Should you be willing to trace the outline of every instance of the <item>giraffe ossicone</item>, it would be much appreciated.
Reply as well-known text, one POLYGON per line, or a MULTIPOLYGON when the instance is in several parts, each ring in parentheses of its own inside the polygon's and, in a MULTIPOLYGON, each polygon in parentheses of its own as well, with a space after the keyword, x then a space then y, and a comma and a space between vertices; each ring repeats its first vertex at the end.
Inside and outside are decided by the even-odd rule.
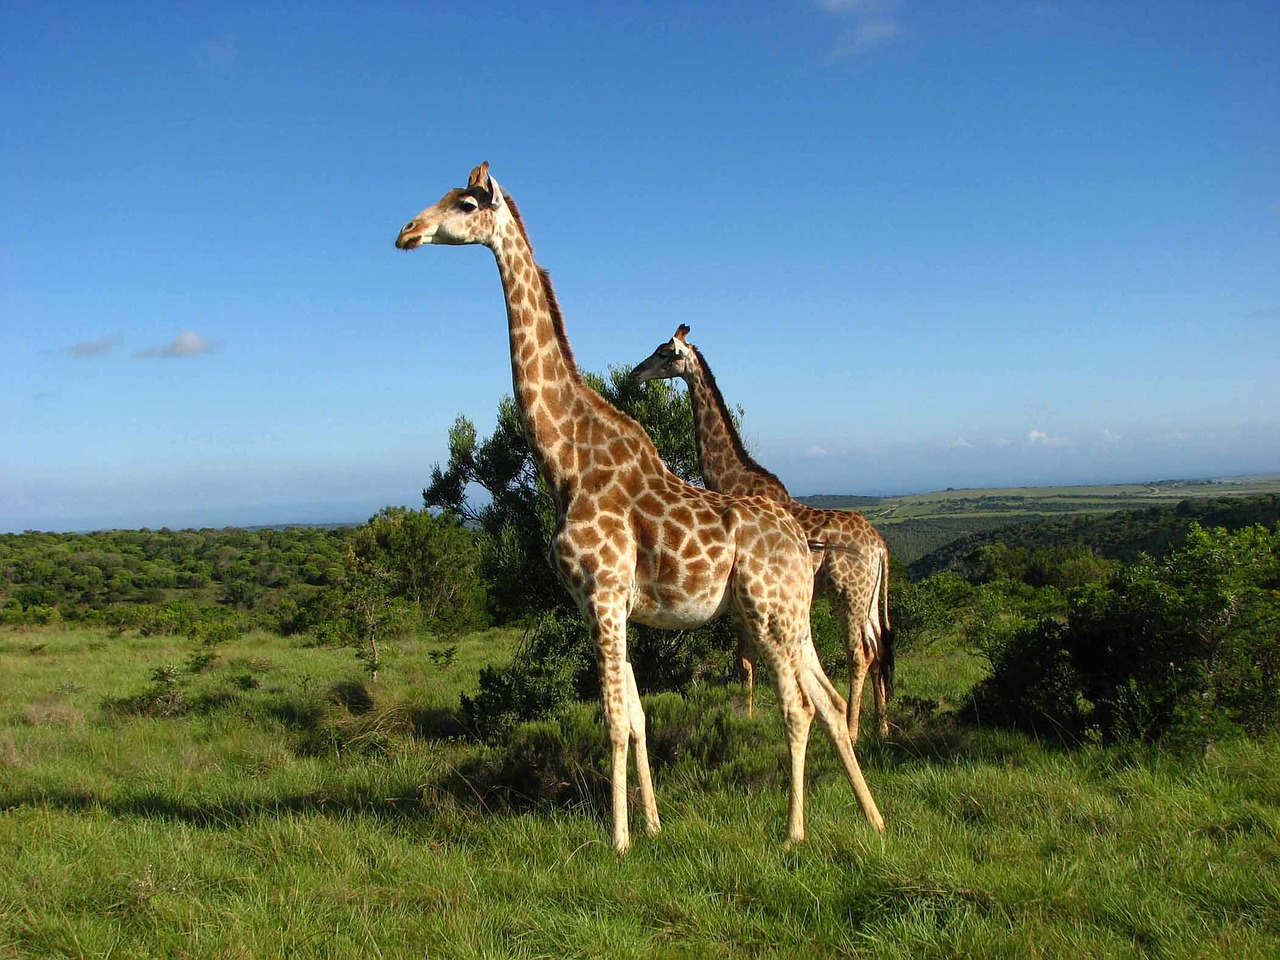
MULTIPOLYGON (((767 497, 784 504, 801 525, 810 543, 816 546, 815 586, 830 599, 844 627, 850 682, 847 716, 851 738, 857 743, 863 686, 870 675, 879 733, 888 734, 887 701, 892 693, 894 650, 888 608, 889 553, 882 536, 866 518, 857 512, 815 509, 793 499, 781 481, 748 454, 709 366, 700 351, 687 341, 690 327, 681 323, 673 336, 633 369, 631 377, 639 382, 655 379, 683 379, 688 387, 695 420, 695 438, 705 483, 709 489, 732 495, 767 497)), ((749 650, 739 653, 750 705, 753 671, 749 650)))
POLYGON ((809 552, 803 530, 782 505, 764 498, 729 496, 688 485, 668 470, 643 428, 586 386, 576 365, 550 279, 537 265, 518 208, 491 177, 486 162, 472 170, 467 187, 453 189, 402 227, 395 246, 406 250, 427 244, 480 244, 495 255, 506 303, 515 402, 533 455, 555 499, 557 522, 551 546, 553 569, 580 609, 596 646, 607 732, 610 741, 614 847, 621 853, 631 846, 627 804, 627 752, 633 746, 641 804, 649 833, 661 828, 648 760, 644 710, 626 652, 627 620, 663 627, 690 627, 733 609, 751 637, 755 654, 771 665, 791 755, 788 840, 803 840, 804 769, 808 735, 815 713, 833 743, 864 813, 878 831, 885 827, 854 753, 845 718, 845 701, 824 673, 808 629, 812 582, 809 552))

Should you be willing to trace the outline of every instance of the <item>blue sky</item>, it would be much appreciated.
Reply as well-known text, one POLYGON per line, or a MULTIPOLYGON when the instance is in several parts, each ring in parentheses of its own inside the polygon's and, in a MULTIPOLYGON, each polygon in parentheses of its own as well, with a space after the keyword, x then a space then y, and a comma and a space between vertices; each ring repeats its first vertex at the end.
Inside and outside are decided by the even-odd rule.
POLYGON ((898 493, 947 487, 1125 481, 1280 471, 1280 8, 1275 3, 927 2, 908 0, 784 0, 734 3, 5 4, 0 10, 0 97, 5 105, 0 187, 0 530, 361 520, 388 503, 417 505, 450 423, 464 412, 486 433, 510 381, 501 290, 490 254, 477 248, 394 251, 397 227, 485 161, 522 209, 540 261, 553 275, 579 362, 588 371, 637 362, 686 321, 730 401, 744 406, 747 444, 797 493, 898 493))

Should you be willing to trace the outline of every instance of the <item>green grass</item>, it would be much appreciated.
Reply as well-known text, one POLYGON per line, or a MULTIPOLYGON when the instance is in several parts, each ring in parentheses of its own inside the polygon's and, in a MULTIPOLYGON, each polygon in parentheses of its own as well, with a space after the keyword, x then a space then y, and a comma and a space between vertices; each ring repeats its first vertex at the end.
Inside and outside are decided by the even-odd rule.
MULTIPOLYGON (((519 637, 505 630, 463 638, 449 667, 429 658, 449 645, 429 640, 393 645, 366 700, 350 695, 362 680, 351 650, 309 649, 264 633, 217 650, 220 659, 199 672, 180 670, 181 711, 170 717, 135 716, 118 703, 150 688, 156 666, 186 663, 194 648, 187 641, 48 630, 0 633, 0 669, 7 691, 0 712, 0 957, 925 957, 1280 957, 1280 750, 1275 743, 1224 744, 1202 762, 1052 749, 1020 735, 957 726, 946 710, 982 672, 981 661, 960 651, 916 651, 899 662, 903 696, 940 706, 905 717, 892 739, 860 745, 864 768, 890 825, 882 838, 868 828, 820 732, 812 742, 807 842, 791 851, 782 846, 786 803, 781 726, 764 690, 756 719, 741 717, 735 689, 648 699, 663 831, 620 859, 611 853, 605 811, 591 798, 560 808, 499 803, 481 781, 505 756, 458 737, 448 718, 484 663, 508 658, 519 637), (329 694, 341 683, 353 712, 329 694)), ((583 706, 558 724, 602 749, 598 708, 583 706)))

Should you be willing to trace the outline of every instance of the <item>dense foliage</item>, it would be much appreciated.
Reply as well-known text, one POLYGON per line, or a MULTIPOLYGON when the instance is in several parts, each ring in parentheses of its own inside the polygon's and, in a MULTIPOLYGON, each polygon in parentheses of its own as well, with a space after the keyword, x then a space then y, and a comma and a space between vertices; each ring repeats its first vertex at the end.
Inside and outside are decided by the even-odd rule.
POLYGON ((1239 732, 1262 736, 1280 724, 1280 528, 1250 527, 1234 532, 1191 527, 1184 544, 1160 560, 1145 556, 1132 564, 1118 567, 1106 582, 1073 590, 1064 610, 1026 620, 1002 636, 989 637, 987 649, 994 670, 974 693, 973 714, 1075 739, 1092 734, 1110 742, 1161 741, 1200 749, 1217 737, 1239 732))
POLYGON ((364 644, 382 628, 423 628, 442 635, 486 625, 485 590, 479 577, 477 536, 455 517, 389 507, 360 527, 324 528, 105 531, 81 534, 28 533, 0 536, 0 623, 41 624, 62 621, 97 623, 147 634, 206 634, 219 626, 244 630, 261 627, 285 634, 311 633, 322 639, 364 644))
POLYGON ((130 627, 168 612, 170 619, 203 619, 235 616, 245 621, 276 627, 302 603, 340 582, 344 575, 343 558, 351 530, 292 526, 286 529, 114 530, 77 534, 31 532, 0 536, 0 610, 6 622, 44 622, 55 619, 119 622, 130 627))

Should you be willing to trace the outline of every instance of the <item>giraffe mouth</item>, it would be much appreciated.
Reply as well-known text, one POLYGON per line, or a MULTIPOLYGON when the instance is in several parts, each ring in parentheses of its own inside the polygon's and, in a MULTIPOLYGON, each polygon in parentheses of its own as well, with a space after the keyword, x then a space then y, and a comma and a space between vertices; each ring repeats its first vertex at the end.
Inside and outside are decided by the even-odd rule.
POLYGON ((399 237, 396 242, 396 247, 403 250, 411 250, 423 245, 424 241, 423 235, 417 234, 409 237, 399 237))

